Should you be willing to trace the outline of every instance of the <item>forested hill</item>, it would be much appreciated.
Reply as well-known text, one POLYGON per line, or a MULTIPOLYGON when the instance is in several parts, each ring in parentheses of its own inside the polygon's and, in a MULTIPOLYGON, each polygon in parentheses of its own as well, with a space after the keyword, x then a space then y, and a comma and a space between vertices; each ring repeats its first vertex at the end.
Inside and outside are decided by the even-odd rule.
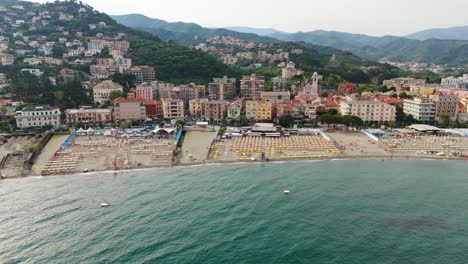
POLYGON ((156 34, 161 37, 162 40, 174 42, 185 45, 196 45, 203 42, 210 37, 219 36, 230 36, 247 41, 251 41, 256 43, 265 42, 278 42, 279 40, 250 33, 244 33, 222 28, 206 28, 194 23, 174 22, 169 22, 158 19, 150 18, 140 14, 130 14, 126 15, 120 15, 112 16, 117 22, 130 27, 136 28, 156 34))

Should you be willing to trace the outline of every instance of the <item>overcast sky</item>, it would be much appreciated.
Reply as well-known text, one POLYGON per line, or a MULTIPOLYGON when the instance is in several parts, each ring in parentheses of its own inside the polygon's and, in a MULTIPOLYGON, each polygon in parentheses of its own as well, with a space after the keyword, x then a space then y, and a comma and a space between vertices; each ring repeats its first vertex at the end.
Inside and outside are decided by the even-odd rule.
MULTIPOLYGON (((81 0, 102 12, 114 15, 133 13, 138 13, 172 22, 179 21, 196 23, 206 27, 245 26, 267 28, 274 28, 289 32, 318 30, 318 29, 339 31, 372 35, 404 35, 428 28, 439 28, 468 25, 468 0, 326 0, 215 0, 81 0)), ((47 0, 35 0, 35 2, 51 2, 47 0)))

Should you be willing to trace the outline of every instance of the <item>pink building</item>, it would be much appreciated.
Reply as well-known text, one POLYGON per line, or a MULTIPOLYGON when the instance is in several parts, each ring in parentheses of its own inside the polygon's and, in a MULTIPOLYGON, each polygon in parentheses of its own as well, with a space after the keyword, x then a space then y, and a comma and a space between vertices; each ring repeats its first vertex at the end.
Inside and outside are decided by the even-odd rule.
POLYGON ((151 86, 137 86, 136 91, 136 98, 141 98, 145 100, 146 101, 152 101, 154 97, 153 92, 153 87, 151 86))
POLYGON ((115 119, 117 122, 122 121, 134 120, 138 121, 146 119, 146 108, 144 99, 138 98, 123 98, 121 97, 114 100, 115 110, 115 119))

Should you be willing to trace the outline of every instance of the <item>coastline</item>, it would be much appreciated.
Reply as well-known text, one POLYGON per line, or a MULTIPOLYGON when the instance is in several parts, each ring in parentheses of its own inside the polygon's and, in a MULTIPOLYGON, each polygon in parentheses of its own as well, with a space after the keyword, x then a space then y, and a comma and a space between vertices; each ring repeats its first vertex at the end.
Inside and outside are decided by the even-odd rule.
POLYGON ((170 166, 143 166, 138 168, 115 170, 98 170, 88 173, 77 171, 66 174, 61 174, 44 176, 40 175, 31 175, 20 177, 10 177, 2 180, 39 177, 41 178, 71 176, 81 176, 101 174, 112 174, 139 171, 146 171, 158 169, 185 168, 204 166, 212 166, 229 164, 233 165, 238 164, 274 164, 295 163, 299 163, 331 161, 346 161, 353 160, 368 161, 377 160, 383 161, 402 160, 425 161, 468 161, 468 159, 457 157, 427 157, 405 156, 382 156, 370 155, 368 156, 343 156, 326 158, 300 159, 277 160, 267 161, 252 161, 246 160, 242 161, 234 160, 228 161, 226 160, 222 161, 218 160, 214 161, 202 161, 190 163, 178 164, 170 166))

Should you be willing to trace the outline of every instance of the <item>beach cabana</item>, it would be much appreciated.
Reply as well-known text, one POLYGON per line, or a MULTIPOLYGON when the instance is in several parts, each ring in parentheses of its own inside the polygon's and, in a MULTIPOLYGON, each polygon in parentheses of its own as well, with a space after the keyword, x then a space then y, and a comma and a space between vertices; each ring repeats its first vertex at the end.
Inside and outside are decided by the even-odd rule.
POLYGON ((78 135, 86 135, 87 133, 87 131, 82 128, 80 128, 77 132, 78 135))
POLYGON ((90 127, 91 128, 88 128, 87 132, 86 130, 87 135, 94 135, 95 134, 95 130, 90 127))

